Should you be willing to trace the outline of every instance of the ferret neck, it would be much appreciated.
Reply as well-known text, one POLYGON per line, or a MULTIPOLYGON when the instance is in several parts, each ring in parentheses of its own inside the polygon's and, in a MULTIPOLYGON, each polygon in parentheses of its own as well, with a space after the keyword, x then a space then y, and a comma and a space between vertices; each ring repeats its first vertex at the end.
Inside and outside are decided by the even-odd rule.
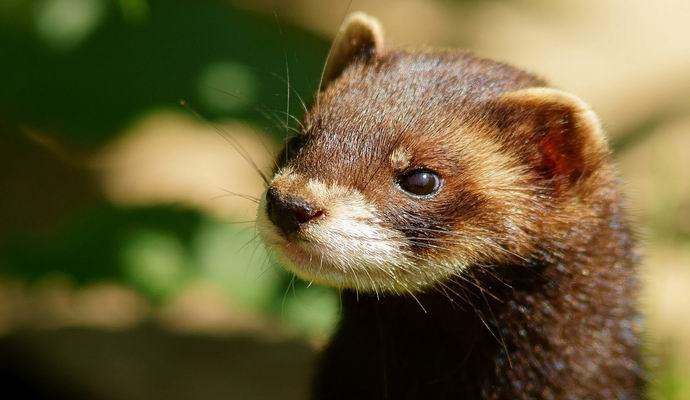
MULTIPOLYGON (((640 385, 642 375, 639 369, 635 299, 637 287, 631 238, 624 225, 614 217, 588 228, 589 236, 580 235, 557 249, 545 249, 523 264, 476 268, 464 277, 413 296, 380 296, 343 291, 343 321, 329 351, 336 353, 344 348, 364 353, 353 360, 358 366, 368 364, 374 369, 370 374, 392 398, 397 398, 391 390, 416 390, 424 386, 424 398, 443 398, 450 394, 459 398, 545 398, 547 393, 570 393, 575 398, 596 398, 594 390, 607 390, 611 395, 605 398, 628 398, 640 385), (408 382, 415 382, 415 389, 406 386, 408 382), (599 382, 586 387, 581 382, 599 382)), ((330 361, 339 357, 326 357, 330 361)))

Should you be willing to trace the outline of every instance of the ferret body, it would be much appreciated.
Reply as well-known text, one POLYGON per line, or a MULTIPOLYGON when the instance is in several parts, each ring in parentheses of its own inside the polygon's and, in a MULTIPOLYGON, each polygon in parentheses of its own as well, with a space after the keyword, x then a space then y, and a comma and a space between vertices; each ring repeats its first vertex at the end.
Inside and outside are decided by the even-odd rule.
POLYGON ((644 379, 638 352, 639 324, 636 306, 636 251, 604 135, 595 114, 577 97, 548 87, 543 80, 512 67, 463 52, 430 50, 384 50, 381 28, 373 18, 356 13, 347 20, 335 42, 324 74, 324 89, 305 118, 303 134, 288 143, 258 210, 258 227, 263 238, 292 272, 307 280, 340 288, 344 310, 340 327, 323 354, 314 385, 315 399, 635 399, 643 397, 644 379))

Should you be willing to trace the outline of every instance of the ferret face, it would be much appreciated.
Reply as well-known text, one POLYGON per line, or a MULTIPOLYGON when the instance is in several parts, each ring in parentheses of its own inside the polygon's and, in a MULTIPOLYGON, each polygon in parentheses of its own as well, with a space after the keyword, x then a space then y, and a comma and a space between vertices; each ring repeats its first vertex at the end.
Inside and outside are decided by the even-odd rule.
POLYGON ((415 291, 461 274, 468 265, 500 261, 521 250, 528 241, 525 237, 532 228, 524 213, 534 211, 533 196, 525 182, 529 175, 520 162, 503 150, 481 119, 467 118, 473 114, 450 107, 457 100, 447 96, 445 102, 435 100, 438 93, 431 81, 410 91, 410 87, 397 84, 401 78, 415 81, 408 71, 412 70, 405 59, 395 59, 378 71, 366 65, 355 66, 330 85, 305 119, 307 131, 289 141, 277 160, 279 166, 259 206, 258 225, 264 240, 275 252, 286 267, 305 279, 334 286, 374 291, 415 291), (359 83, 368 80, 373 82, 363 87, 359 83))
POLYGON ((286 267, 305 279, 334 286, 376 291, 395 291, 416 290, 461 273, 466 266, 480 262, 496 261, 509 254, 526 229, 520 223, 520 210, 508 206, 524 207, 529 195, 519 189, 523 175, 518 164, 470 127, 448 125, 441 131, 425 131, 423 126, 379 126, 330 124, 323 120, 302 136, 289 142, 285 152, 279 156, 280 167, 272 179, 259 207, 258 222, 263 239, 280 257, 286 267))
POLYGON ((305 132, 289 141, 276 161, 278 166, 259 205, 257 225, 264 242, 273 250, 285 267, 306 280, 338 287, 379 292, 410 293, 460 277, 465 270, 527 257, 543 234, 543 220, 553 220, 548 202, 543 201, 543 182, 566 182, 565 174, 581 177, 580 158, 561 135, 568 126, 586 126, 578 116, 588 111, 573 99, 553 91, 514 91, 541 83, 536 78, 506 66, 465 55, 395 52, 380 54, 374 27, 362 33, 361 26, 354 28, 355 39, 344 39, 346 44, 363 45, 356 40, 365 40, 364 53, 354 53, 348 48, 336 48, 335 58, 345 65, 327 69, 326 88, 305 118, 305 132))

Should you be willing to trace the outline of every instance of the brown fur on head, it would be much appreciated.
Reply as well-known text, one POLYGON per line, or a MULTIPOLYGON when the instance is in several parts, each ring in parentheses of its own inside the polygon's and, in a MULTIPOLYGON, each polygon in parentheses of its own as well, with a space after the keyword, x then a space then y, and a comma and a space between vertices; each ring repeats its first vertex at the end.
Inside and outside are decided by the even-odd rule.
POLYGON ((297 207, 301 222, 289 232, 273 223, 284 216, 274 216, 270 220, 265 195, 258 211, 259 229, 265 241, 274 248, 289 269, 305 279, 335 286, 378 292, 412 292, 440 283, 478 265, 498 264, 531 257, 541 244, 566 233, 570 219, 586 217, 600 180, 607 176, 598 172, 607 168, 608 149, 596 116, 579 98, 545 86, 543 80, 517 69, 464 52, 421 50, 384 50, 381 26, 372 18, 356 13, 343 27, 332 48, 318 101, 305 117, 306 132, 288 143, 269 189, 270 199, 297 207), (441 179, 440 189, 431 196, 415 196, 401 189, 399 182, 408 172, 421 169, 435 172, 441 179))

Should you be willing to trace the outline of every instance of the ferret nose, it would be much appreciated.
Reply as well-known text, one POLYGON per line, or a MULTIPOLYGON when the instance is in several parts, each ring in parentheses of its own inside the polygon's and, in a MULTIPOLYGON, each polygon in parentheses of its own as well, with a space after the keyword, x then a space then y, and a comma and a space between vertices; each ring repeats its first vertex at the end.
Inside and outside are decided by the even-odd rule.
POLYGON ((323 212, 309 204, 304 200, 295 197, 283 196, 274 188, 270 188, 267 193, 266 200, 267 213, 270 219, 281 231, 287 235, 296 233, 303 225, 316 218, 324 214, 323 212))

